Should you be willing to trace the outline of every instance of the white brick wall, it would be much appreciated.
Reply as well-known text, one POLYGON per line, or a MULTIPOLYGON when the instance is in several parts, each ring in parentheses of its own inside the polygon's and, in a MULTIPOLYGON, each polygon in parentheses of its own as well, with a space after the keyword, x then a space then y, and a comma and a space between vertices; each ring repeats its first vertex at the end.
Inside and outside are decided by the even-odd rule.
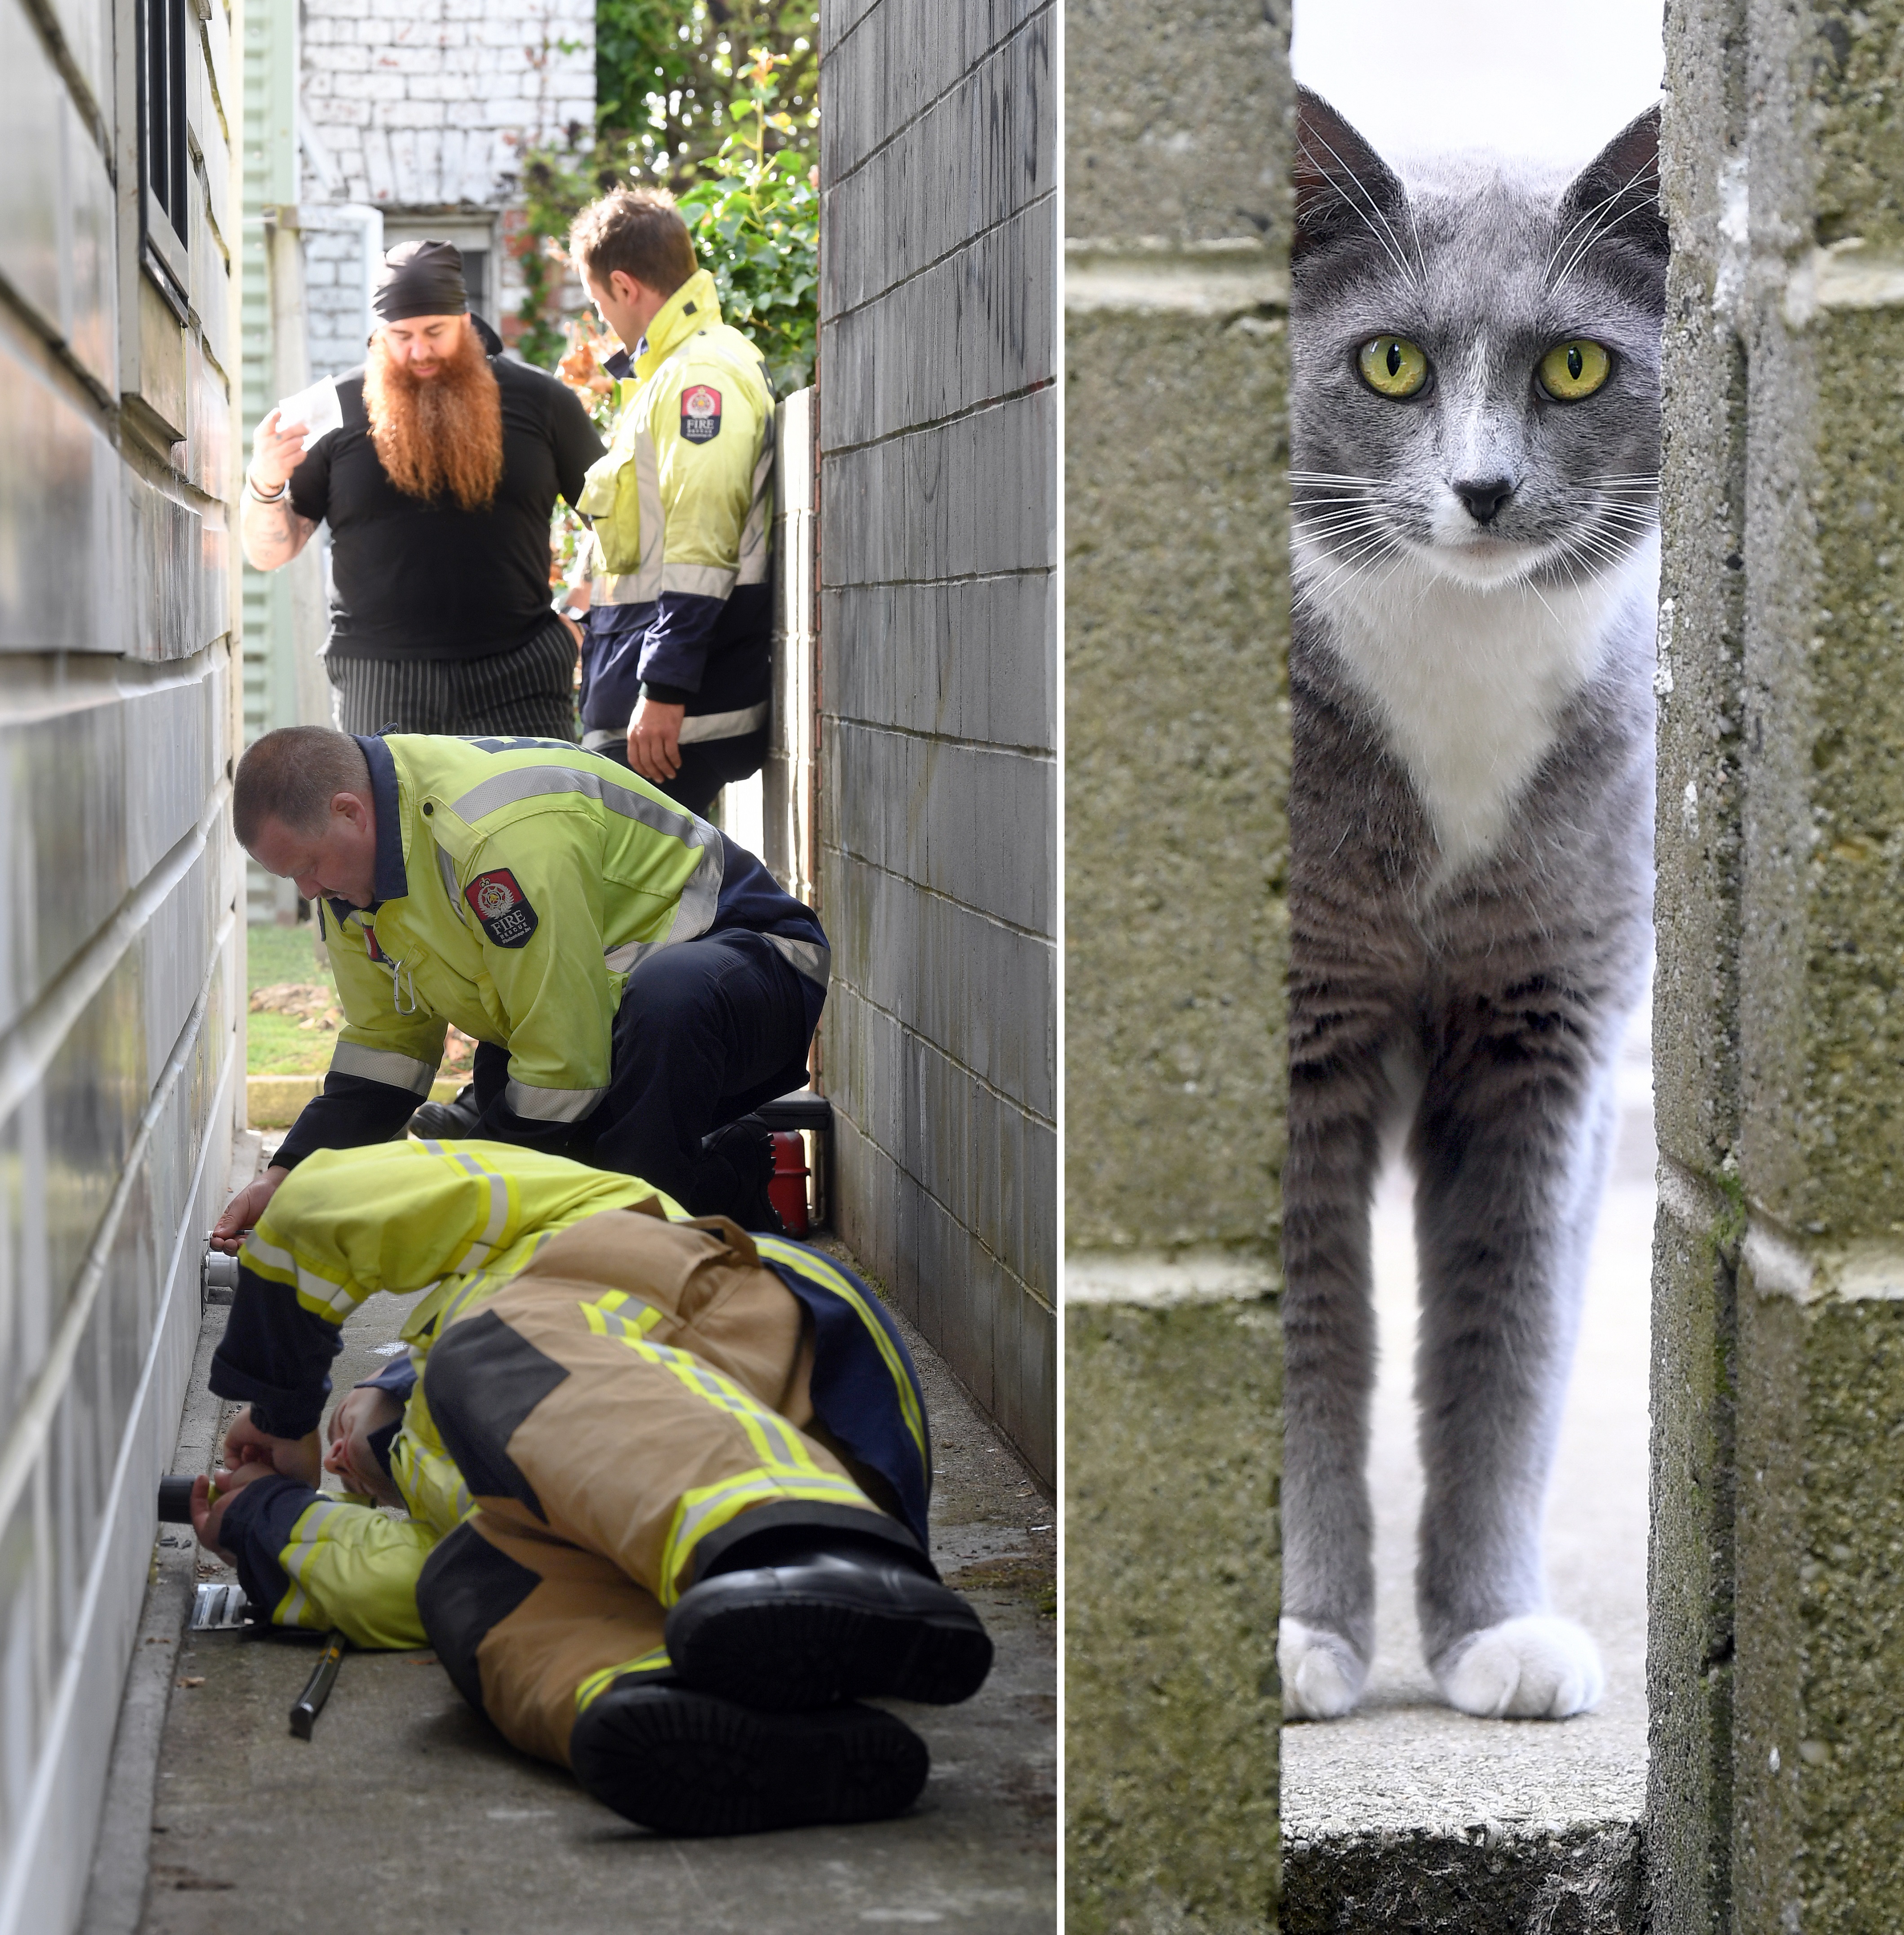
MULTIPOLYGON (((400 210, 502 213, 517 206, 518 155, 522 147, 561 141, 570 125, 593 120, 594 0, 303 0, 301 98, 309 137, 302 162, 301 201, 311 205, 349 201, 400 210)), ((358 241, 353 234, 307 233, 306 247, 310 356, 314 376, 351 367, 362 358, 358 241)), ((492 320, 501 325, 521 299, 515 264, 501 251, 491 267, 492 320)))
POLYGON ((360 237, 346 231, 307 232, 304 236, 307 338, 310 370, 313 377, 338 373, 361 362, 364 352, 360 237))

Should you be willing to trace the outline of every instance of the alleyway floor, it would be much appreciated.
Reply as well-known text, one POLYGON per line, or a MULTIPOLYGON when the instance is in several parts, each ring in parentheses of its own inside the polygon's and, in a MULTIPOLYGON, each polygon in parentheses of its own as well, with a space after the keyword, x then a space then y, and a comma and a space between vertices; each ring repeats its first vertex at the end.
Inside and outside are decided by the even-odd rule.
MULTIPOLYGON (((906 1327, 928 1398, 938 1474, 932 1514, 936 1563, 983 1614, 998 1646, 997 1664, 980 1696, 953 1710, 894 1707, 929 1743, 934 1773, 919 1805, 891 1823, 719 1840, 663 1840, 588 1799, 564 1772, 520 1756, 465 1707, 431 1654, 351 1653, 308 1743, 291 1737, 286 1716, 315 1660, 315 1646, 292 1637, 184 1632, 194 1583, 231 1575, 192 1545, 187 1529, 162 1527, 142 1637, 129 1677, 85 1935, 339 1935, 417 1929, 464 1935, 618 1935, 645 1929, 792 1935, 861 1927, 938 1927, 1011 1935, 1055 1927, 1055 1514, 1048 1499, 923 1342, 906 1327)), ((205 1393, 204 1376, 227 1312, 208 1307, 174 1471, 207 1469, 228 1408, 205 1393)), ((349 1321, 334 1381, 340 1390, 382 1366, 410 1299, 375 1297, 349 1321)))

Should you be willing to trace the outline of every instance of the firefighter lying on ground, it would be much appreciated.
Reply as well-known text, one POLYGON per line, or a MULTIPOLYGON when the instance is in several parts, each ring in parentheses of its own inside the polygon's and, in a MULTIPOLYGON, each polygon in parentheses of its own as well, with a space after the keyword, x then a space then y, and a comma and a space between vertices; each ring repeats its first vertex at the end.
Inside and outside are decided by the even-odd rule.
POLYGON ((950 1704, 975 1692, 989 1670, 992 1645, 972 1609, 939 1583, 926 1552, 930 1444, 917 1377, 893 1322, 857 1278, 815 1250, 716 1221, 697 1223, 641 1181, 500 1143, 411 1142, 313 1154, 284 1183, 240 1251, 239 1284, 210 1381, 213 1393, 246 1403, 225 1441, 228 1469, 195 1488, 198 1537, 234 1563, 253 1607, 280 1626, 342 1631, 363 1647, 433 1647, 461 1694, 521 1749, 572 1768, 587 1791, 628 1818, 665 1833, 723 1833, 889 1816, 916 1798, 928 1771, 924 1743, 863 1695, 950 1704), (321 1493, 318 1429, 343 1318, 370 1294, 431 1287, 403 1325, 408 1354, 340 1405, 324 1461, 366 1497, 321 1493))

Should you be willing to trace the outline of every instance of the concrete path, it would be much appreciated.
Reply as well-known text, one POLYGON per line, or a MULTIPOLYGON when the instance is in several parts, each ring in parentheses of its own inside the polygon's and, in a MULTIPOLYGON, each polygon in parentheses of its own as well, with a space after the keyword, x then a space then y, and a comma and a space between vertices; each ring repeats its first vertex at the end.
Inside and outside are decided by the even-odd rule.
MULTIPOLYGON (((406 1928, 472 1935, 618 1935, 645 1928, 788 1935, 896 1924, 1024 1935, 1055 1928, 1055 1513, 1023 1468, 907 1326, 927 1396, 938 1468, 932 1517, 936 1562, 981 1611, 999 1648, 996 1669, 978 1698, 950 1710, 895 1707, 930 1744, 933 1777, 915 1810, 893 1823, 721 1840, 668 1841, 633 1827, 585 1797, 565 1773, 520 1757, 466 1707, 431 1654, 351 1654, 310 1743, 290 1737, 286 1718, 314 1659, 312 1645, 289 1637, 178 1632, 192 1579, 230 1576, 177 1534, 160 1547, 146 1632, 130 1680, 86 1935, 326 1935, 406 1928)), ((378 1296, 349 1321, 335 1382, 341 1389, 380 1366, 410 1300, 378 1296)), ((226 1313, 209 1309, 177 1469, 204 1469, 227 1409, 204 1394, 204 1374, 226 1313)))
POLYGON ((1288 1725, 1283 1731, 1283 1820, 1288 1879, 1287 1929, 1524 1927, 1542 1890, 1552 1900, 1555 1850, 1578 1873, 1582 1891, 1606 1903, 1602 1921, 1554 1921, 1552 1927, 1619 1928, 1632 1882, 1646 1779, 1645 1599, 1648 1520, 1649 1316, 1655 1167, 1649 1041, 1643 1007, 1621 1060, 1621 1127, 1597 1241, 1549 1510, 1546 1542, 1553 1607, 1584 1624, 1600 1644, 1608 1689, 1597 1711, 1561 1723, 1478 1721, 1442 1706, 1422 1659, 1412 1604, 1415 1527, 1422 1492, 1411 1393, 1415 1286, 1410 1182, 1398 1170, 1385 1175, 1378 1197, 1374 1239, 1382 1354, 1371 1464, 1377 1520, 1377 1653, 1362 1708, 1343 1722, 1288 1725), (1401 1842, 1416 1843, 1435 1875, 1426 1893, 1390 1894, 1403 1873, 1392 1863, 1378 1876, 1374 1855, 1401 1842))

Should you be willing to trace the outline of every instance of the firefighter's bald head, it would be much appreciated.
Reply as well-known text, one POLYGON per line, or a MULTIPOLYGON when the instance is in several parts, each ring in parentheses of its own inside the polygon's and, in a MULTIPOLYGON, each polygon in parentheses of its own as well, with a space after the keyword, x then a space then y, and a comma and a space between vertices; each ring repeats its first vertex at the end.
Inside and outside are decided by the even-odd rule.
POLYGON ((281 728, 263 736, 246 752, 237 768, 234 786, 234 822, 239 842, 267 871, 292 880, 304 898, 334 898, 361 907, 373 904, 377 832, 369 763, 352 735, 321 727, 281 728))

